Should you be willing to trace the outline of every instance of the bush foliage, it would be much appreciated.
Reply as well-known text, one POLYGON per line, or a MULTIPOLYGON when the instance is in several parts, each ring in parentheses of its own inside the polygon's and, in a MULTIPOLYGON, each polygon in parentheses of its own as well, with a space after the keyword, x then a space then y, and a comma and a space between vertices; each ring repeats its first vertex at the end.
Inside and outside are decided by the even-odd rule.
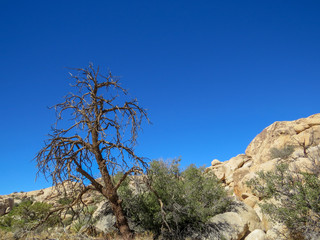
POLYGON ((282 148, 278 149, 279 148, 271 148, 270 152, 271 158, 272 159, 277 158, 286 159, 290 157, 290 156, 294 151, 295 147, 292 145, 287 145, 282 148))
POLYGON ((211 217, 217 214, 225 212, 229 208, 231 201, 227 196, 227 194, 218 179, 213 175, 204 175, 204 168, 198 168, 193 165, 189 166, 186 170, 182 171, 180 167, 178 159, 171 162, 157 161, 152 161, 146 179, 147 183, 138 188, 130 188, 128 181, 118 190, 121 197, 128 216, 136 223, 143 227, 145 230, 149 230, 157 234, 163 234, 166 238, 179 239, 193 231, 199 231, 204 228, 206 221, 211 217))
POLYGON ((284 223, 295 239, 320 239, 320 180, 318 175, 313 173, 289 171, 288 164, 279 163, 276 167, 275 171, 263 172, 258 172, 258 177, 249 181, 248 185, 252 187, 254 193, 260 197, 265 201, 261 205, 262 211, 270 216, 273 221, 284 223))
MULTIPOLYGON (((81 234, 89 229, 93 229, 92 227, 95 221, 92 216, 97 207, 92 205, 75 209, 73 211, 69 210, 63 214, 55 213, 51 214, 47 219, 48 213, 52 210, 52 206, 53 205, 41 202, 35 202, 29 199, 24 199, 21 203, 17 204, 9 214, 0 217, 0 229, 2 234, 11 232, 16 239, 29 239, 28 236, 34 234, 38 234, 39 236, 50 229, 53 230, 70 225, 70 234, 81 234), (43 222, 44 218, 47 220, 43 222), (41 221, 42 224, 38 226, 41 221), (36 229, 33 227, 37 226, 36 229)), ((58 200, 61 205, 69 201, 64 197, 62 201, 58 200)), ((92 232, 91 235, 96 235, 96 232, 92 232)), ((87 231, 86 234, 90 234, 87 231)))
MULTIPOLYGON (((34 202, 30 199, 26 199, 19 204, 14 207, 12 211, 8 214, 0 218, 0 229, 8 231, 18 231, 22 232, 30 230, 45 218, 53 205, 45 203, 39 202, 34 202)), ((48 219, 41 228, 45 228, 56 225, 59 221, 58 216, 53 214, 48 219)))

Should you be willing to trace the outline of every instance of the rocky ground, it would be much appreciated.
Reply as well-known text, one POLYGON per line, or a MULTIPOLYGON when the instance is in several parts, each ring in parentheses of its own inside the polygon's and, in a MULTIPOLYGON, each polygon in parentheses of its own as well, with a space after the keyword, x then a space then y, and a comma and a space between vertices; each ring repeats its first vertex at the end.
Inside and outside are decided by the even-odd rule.
MULTIPOLYGON (((190 236, 190 239, 222 239, 221 235, 228 240, 260 240, 267 239, 271 240, 286 239, 290 239, 286 232, 285 227, 271 222, 261 211, 259 204, 260 199, 254 195, 245 183, 252 178, 255 177, 257 172, 262 170, 267 171, 272 170, 277 162, 284 160, 280 158, 273 158, 270 150, 274 148, 279 149, 289 145, 294 146, 294 151, 290 160, 290 169, 301 169, 306 170, 314 164, 310 159, 306 157, 306 150, 315 158, 319 157, 320 131, 320 114, 316 114, 307 118, 299 119, 295 121, 290 121, 276 122, 266 128, 254 138, 247 148, 244 154, 240 154, 227 161, 222 162, 216 159, 212 161, 211 166, 206 169, 206 172, 213 172, 222 182, 231 195, 235 198, 237 202, 232 211, 214 216, 209 222, 213 226, 212 231, 207 233, 206 236, 190 236)), ((38 191, 14 193, 0 197, 0 216, 9 212, 13 207, 15 203, 18 203, 27 198, 32 198, 36 201, 55 204, 57 198, 61 197, 59 190, 51 188, 36 190, 38 191)), ((114 230, 113 225, 115 221, 109 206, 101 197, 92 192, 89 192, 84 195, 84 203, 96 206, 93 214, 95 218, 100 219, 95 223, 95 227, 100 231, 109 232, 114 230)))

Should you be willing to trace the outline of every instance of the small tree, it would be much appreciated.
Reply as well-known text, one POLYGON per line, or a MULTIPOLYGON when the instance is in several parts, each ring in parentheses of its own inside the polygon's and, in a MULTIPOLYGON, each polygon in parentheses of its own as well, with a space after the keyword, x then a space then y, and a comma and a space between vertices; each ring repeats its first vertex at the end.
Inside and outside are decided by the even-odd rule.
POLYGON ((144 170, 147 166, 144 158, 136 155, 134 151, 138 132, 144 119, 148 121, 146 110, 140 107, 136 99, 127 100, 127 91, 119 84, 118 79, 111 74, 101 75, 98 68, 94 69, 92 63, 86 68, 75 69, 78 75, 70 74, 75 83, 72 85, 77 91, 64 97, 64 101, 54 106, 57 116, 57 121, 51 132, 50 137, 35 158, 37 162, 38 172, 43 174, 46 178, 50 177, 54 185, 59 185, 66 182, 81 183, 81 191, 74 201, 78 201, 87 189, 92 189, 102 194, 110 203, 116 219, 116 225, 124 239, 131 239, 133 235, 130 229, 122 207, 122 202, 117 192, 120 186, 127 176, 135 172, 144 170), (124 174, 116 182, 111 176, 120 171, 124 174), (96 166, 98 167, 102 182, 95 178, 96 172, 92 169, 96 166), (60 122, 65 115, 69 116, 69 121, 60 122), (87 186, 88 181, 92 184, 87 186))

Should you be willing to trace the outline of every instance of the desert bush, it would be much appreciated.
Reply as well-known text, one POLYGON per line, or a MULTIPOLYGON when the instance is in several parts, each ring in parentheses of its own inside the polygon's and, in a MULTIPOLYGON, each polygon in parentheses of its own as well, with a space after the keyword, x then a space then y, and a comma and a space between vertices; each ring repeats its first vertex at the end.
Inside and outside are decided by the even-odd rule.
POLYGON ((257 178, 252 179, 247 183, 253 190, 253 192, 264 200, 261 206, 263 212, 270 216, 273 221, 284 223, 290 232, 293 238, 298 239, 320 239, 320 184, 319 175, 315 174, 298 171, 289 171, 288 164, 277 164, 275 171, 263 172, 259 172, 257 178))
POLYGON ((76 233, 78 233, 82 228, 86 226, 86 221, 83 219, 79 219, 75 221, 72 225, 71 230, 76 233))
MULTIPOLYGON (((22 231, 31 229, 46 217, 52 206, 52 205, 46 203, 38 202, 34 202, 28 199, 23 201, 19 204, 14 207, 10 213, 4 216, 0 217, 0 228, 7 231, 13 231, 17 230, 22 231)), ((46 228, 54 226, 58 224, 59 220, 58 216, 53 214, 48 219, 43 226, 43 228, 46 228)))
POLYGON ((271 159, 277 158, 286 159, 294 152, 295 147, 292 145, 287 145, 281 148, 271 148, 270 151, 271 159))
POLYGON ((58 202, 59 204, 63 205, 67 205, 72 203, 73 199, 70 198, 66 196, 64 197, 59 199, 58 202))
POLYGON ((93 218, 93 214, 97 208, 96 206, 92 205, 84 207, 84 208, 79 211, 78 210, 77 215, 74 222, 71 222, 71 228, 72 232, 76 233, 80 233, 82 231, 87 230, 94 227, 94 223, 96 222, 96 219, 93 218))
POLYGON ((182 171, 179 164, 180 159, 171 162, 157 161, 151 161, 150 168, 148 174, 145 178, 145 185, 135 189, 131 189, 128 181, 119 189, 119 193, 123 200, 124 207, 128 216, 136 223, 141 226, 146 230, 150 230, 157 235, 161 234, 167 238, 172 239, 179 239, 184 237, 194 231, 201 231, 204 227, 207 220, 214 215, 225 212, 229 207, 231 202, 221 184, 214 175, 204 175, 204 168, 198 168, 191 164, 186 170, 182 171))

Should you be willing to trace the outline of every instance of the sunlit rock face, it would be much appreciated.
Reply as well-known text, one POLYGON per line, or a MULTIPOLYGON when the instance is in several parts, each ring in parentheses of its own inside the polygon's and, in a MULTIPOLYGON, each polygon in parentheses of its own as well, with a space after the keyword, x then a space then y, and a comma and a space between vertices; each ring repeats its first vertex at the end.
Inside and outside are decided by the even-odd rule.
MULTIPOLYGON (((263 215, 259 206, 259 198, 252 193, 250 188, 246 184, 247 181, 257 176, 256 173, 260 171, 268 171, 273 170, 279 161, 288 163, 290 171, 298 170, 305 171, 311 171, 319 161, 320 157, 320 114, 316 114, 309 117, 300 119, 293 121, 286 121, 276 122, 267 127, 259 134, 254 138, 247 148, 244 154, 240 154, 225 162, 221 162, 216 159, 212 161, 212 165, 206 169, 207 173, 214 173, 225 185, 229 192, 248 206, 254 209, 262 222, 261 230, 266 232, 268 239, 278 239, 272 237, 278 228, 284 231, 282 226, 274 225, 269 221, 268 217, 263 215)), ((256 233, 262 240, 264 237, 261 231, 257 231, 247 239, 251 239, 256 233)))
POLYGON ((306 152, 314 158, 319 157, 320 131, 320 114, 316 114, 306 118, 304 118, 293 121, 288 121, 276 122, 266 128, 254 138, 247 148, 244 155, 243 153, 224 162, 220 162, 216 159, 212 161, 212 166, 206 169, 206 172, 213 172, 229 189, 233 190, 234 194, 241 200, 247 202, 253 208, 257 199, 256 199, 248 188, 245 183, 250 179, 256 175, 255 173, 262 170, 267 171, 272 170, 277 162, 287 160, 280 157, 276 157, 272 155, 272 149, 282 149, 288 146, 292 146, 294 150, 288 159, 288 163, 290 159, 291 168, 297 168, 305 170, 311 167, 313 163, 306 157, 306 152))
POLYGON ((270 149, 275 148, 280 149, 287 145, 300 146, 303 144, 307 147, 319 145, 320 141, 320 114, 316 114, 306 118, 304 118, 293 121, 288 121, 276 122, 264 129, 261 133, 256 136, 246 149, 245 154, 253 159, 254 165, 258 165, 263 163, 269 161, 271 157, 270 153, 270 149))

